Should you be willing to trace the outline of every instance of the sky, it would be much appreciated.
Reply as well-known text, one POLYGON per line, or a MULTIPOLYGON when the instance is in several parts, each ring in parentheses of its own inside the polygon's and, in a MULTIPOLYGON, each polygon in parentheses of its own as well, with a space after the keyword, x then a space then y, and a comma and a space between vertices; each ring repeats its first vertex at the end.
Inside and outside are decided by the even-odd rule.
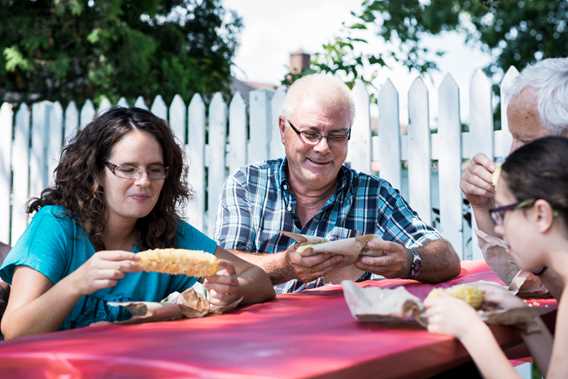
MULTIPOLYGON (((330 41, 341 29, 342 22, 349 21, 351 11, 360 9, 361 0, 288 0, 284 1, 266 0, 225 0, 225 7, 236 11, 243 18, 244 28, 240 36, 240 45, 235 60, 236 66, 234 72, 238 79, 278 84, 287 71, 287 66, 290 52, 302 49, 310 54, 320 51, 323 44, 330 41)), ((436 88, 443 78, 445 73, 450 73, 459 84, 462 112, 462 118, 467 115, 468 90, 470 78, 476 69, 483 67, 490 61, 490 57, 476 49, 467 47, 462 36, 454 33, 428 39, 427 44, 432 47, 442 48, 448 53, 437 61, 440 71, 431 74, 425 81, 429 89, 436 88)), ((375 85, 378 89, 389 77, 401 95, 401 118, 405 117, 406 94, 412 82, 418 76, 401 67, 396 67, 392 70, 384 69, 379 74, 375 85)), ((431 91, 431 109, 437 109, 437 101, 435 91, 431 91)))

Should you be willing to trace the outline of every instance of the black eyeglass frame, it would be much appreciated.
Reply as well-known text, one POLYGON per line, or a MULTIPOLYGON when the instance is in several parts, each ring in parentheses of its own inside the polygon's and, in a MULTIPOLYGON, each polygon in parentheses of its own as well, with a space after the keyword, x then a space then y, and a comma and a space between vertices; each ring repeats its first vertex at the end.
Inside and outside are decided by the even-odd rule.
POLYGON ((105 161, 104 164, 115 176, 122 179, 131 180, 136 180, 140 178, 140 173, 143 169, 146 173, 146 175, 150 181, 155 181, 167 179, 169 168, 168 166, 163 166, 164 171, 164 175, 159 177, 155 177, 148 171, 148 167, 141 168, 138 166, 128 165, 136 169, 135 176, 132 177, 124 176, 117 174, 117 170, 122 166, 113 163, 109 161, 105 161))
POLYGON ((351 134, 351 128, 340 129, 346 133, 340 136, 339 135, 327 134, 325 135, 317 131, 311 130, 300 130, 295 127, 289 119, 286 119, 286 121, 290 126, 294 132, 298 135, 301 140, 308 145, 315 146, 319 144, 324 137, 328 143, 346 144, 350 140, 351 134), (317 140, 311 141, 306 136, 306 132, 318 136, 317 140), (340 137, 340 139, 336 138, 340 137))
POLYGON ((525 199, 527 200, 520 201, 510 204, 489 209, 489 214, 492 220, 495 225, 502 225, 504 221, 505 215, 507 212, 516 210, 530 207, 535 203, 536 199, 525 199))

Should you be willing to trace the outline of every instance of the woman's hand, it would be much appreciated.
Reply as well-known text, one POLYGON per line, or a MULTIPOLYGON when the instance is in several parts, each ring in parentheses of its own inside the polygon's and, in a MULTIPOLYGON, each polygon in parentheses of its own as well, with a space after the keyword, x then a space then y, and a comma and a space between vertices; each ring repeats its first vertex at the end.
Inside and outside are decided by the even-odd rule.
POLYGON ((428 321, 428 331, 438 333, 454 336, 462 340, 467 334, 476 330, 475 326, 483 323, 473 308, 463 301, 445 293, 442 293, 433 299, 428 298, 425 302, 426 310, 425 315, 428 321))
POLYGON ((240 286, 234 266, 228 261, 220 260, 220 268, 216 275, 208 277, 204 280, 204 285, 209 291, 209 301, 212 306, 217 307, 224 307, 233 303, 242 297, 240 286))
POLYGON ((134 253, 125 251, 111 250, 97 252, 88 260, 70 275, 74 287, 78 292, 82 296, 90 294, 100 289, 114 287, 119 279, 123 279, 125 272, 130 272, 141 271, 137 264, 138 258, 134 253))

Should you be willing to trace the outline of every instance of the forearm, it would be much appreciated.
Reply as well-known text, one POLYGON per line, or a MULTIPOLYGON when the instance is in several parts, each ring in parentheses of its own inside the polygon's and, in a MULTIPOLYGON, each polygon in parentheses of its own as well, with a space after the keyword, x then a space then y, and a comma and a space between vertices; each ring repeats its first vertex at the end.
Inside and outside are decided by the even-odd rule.
POLYGON ((519 379, 518 375, 497 343, 490 330, 485 323, 480 322, 471 328, 467 335, 460 339, 462 343, 473 359, 485 379, 489 379, 493 378, 498 379, 519 379))
POLYGON ((238 278, 240 290, 244 298, 243 300, 243 304, 251 304, 265 301, 275 297, 275 292, 269 276, 258 266, 252 266, 241 273, 238 278))
POLYGON ((59 328, 78 300, 81 297, 68 280, 64 278, 49 289, 45 293, 28 303, 13 309, 8 307, 2 319, 1 325, 2 333, 6 340, 27 335, 31 335, 54 331, 59 328))
POLYGON ((274 253, 270 254, 262 253, 250 253, 234 250, 229 251, 246 261, 263 269, 268 275, 273 285, 282 283, 295 278, 293 271, 287 261, 285 252, 274 253))
POLYGON ((460 270, 460 262, 458 257, 450 243, 444 240, 434 240, 426 243, 423 247, 419 248, 422 259, 422 267, 417 279, 424 282, 435 283, 451 279, 459 274, 460 270))
POLYGON ((480 230, 492 236, 496 236, 494 229, 494 224, 490 216, 488 207, 480 207, 472 206, 473 214, 478 230, 480 230))
POLYGON ((549 330, 540 317, 536 317, 535 321, 537 324, 538 330, 528 334, 523 332, 521 335, 526 345, 534 359, 540 370, 545 376, 548 371, 550 360, 552 353, 553 339, 549 330))

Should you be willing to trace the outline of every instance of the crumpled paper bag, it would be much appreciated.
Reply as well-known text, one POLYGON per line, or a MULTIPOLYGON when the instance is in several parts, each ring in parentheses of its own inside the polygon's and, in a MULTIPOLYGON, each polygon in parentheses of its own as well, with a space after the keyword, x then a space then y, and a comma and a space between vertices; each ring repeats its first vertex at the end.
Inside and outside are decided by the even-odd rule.
POLYGON ((539 278, 532 273, 520 270, 512 257, 508 252, 509 247, 503 239, 490 235, 478 229, 477 233, 480 243, 480 248, 487 263, 509 287, 512 292, 523 298, 532 297, 545 297, 549 295, 548 291, 539 278))
MULTIPOLYGON (((427 320, 424 316, 425 307, 420 299, 410 293, 402 286, 393 289, 374 287, 361 288, 351 281, 342 281, 342 286, 345 299, 352 316, 359 321, 370 322, 396 322, 400 323, 417 322, 426 328, 427 320)), ((484 304, 478 313, 482 320, 490 324, 519 326, 529 333, 535 331, 538 327, 534 321, 538 314, 536 310, 527 306, 519 307, 513 307, 506 309, 484 304)), ((490 282, 480 281, 465 284, 473 286, 478 286, 482 289, 488 285, 498 286, 490 282)))
POLYGON ((320 237, 306 235, 284 231, 281 233, 293 239, 301 246, 309 244, 315 252, 320 253, 338 254, 347 257, 345 265, 325 275, 324 278, 326 283, 338 284, 345 280, 356 280, 365 272, 355 267, 353 263, 357 260, 360 254, 366 246, 369 241, 377 236, 371 234, 363 235, 355 237, 330 241, 320 237))
POLYGON ((209 294, 206 288, 199 282, 192 287, 180 293, 175 291, 159 302, 145 302, 141 301, 121 302, 108 302, 107 304, 111 306, 119 306, 124 307, 129 310, 132 316, 129 320, 115 322, 122 324, 136 323, 154 321, 160 321, 175 320, 185 318, 196 318, 203 317, 210 314, 219 314, 227 312, 236 308, 242 302, 243 297, 228 305, 223 307, 213 305, 209 303, 209 294))

